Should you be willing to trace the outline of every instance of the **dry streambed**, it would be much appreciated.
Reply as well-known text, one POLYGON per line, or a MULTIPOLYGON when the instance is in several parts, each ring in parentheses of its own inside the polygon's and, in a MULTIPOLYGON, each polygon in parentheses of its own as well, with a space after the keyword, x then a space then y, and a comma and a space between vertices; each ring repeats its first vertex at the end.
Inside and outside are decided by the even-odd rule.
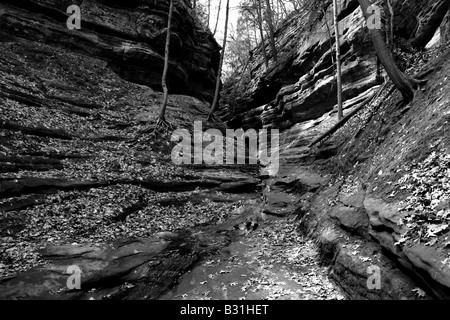
POLYGON ((191 271, 182 277, 179 284, 175 289, 164 295, 161 299, 190 300, 215 300, 219 299, 228 300, 278 300, 282 299, 295 300, 344 299, 343 295, 334 283, 330 281, 327 275, 327 268, 319 265, 317 248, 311 240, 306 240, 304 236, 297 230, 295 221, 291 219, 270 220, 260 229, 220 250, 220 253, 206 258, 191 271))

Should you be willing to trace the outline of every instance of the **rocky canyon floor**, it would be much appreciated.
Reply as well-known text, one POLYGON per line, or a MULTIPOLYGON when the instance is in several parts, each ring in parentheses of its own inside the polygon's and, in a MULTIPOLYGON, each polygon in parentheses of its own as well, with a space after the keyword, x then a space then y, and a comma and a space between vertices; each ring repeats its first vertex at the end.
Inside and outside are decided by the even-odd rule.
MULTIPOLYGON (((112 72, 103 61, 41 44, 2 42, 0 61, 0 297, 4 299, 388 299, 449 298, 449 160, 449 82, 448 49, 429 58, 430 79, 409 105, 402 104, 400 95, 387 83, 380 95, 330 138, 312 149, 305 146, 336 122, 336 111, 331 111, 312 121, 300 123, 283 133, 280 169, 276 177, 263 176, 256 165, 173 165, 171 158, 172 143, 169 134, 156 136, 146 133, 157 114, 163 96, 148 87, 125 81, 112 72), (381 288, 370 289, 367 281, 375 267, 382 271, 381 288), (78 289, 74 271, 81 271, 78 289)), ((226 129, 223 122, 204 122, 210 105, 188 96, 170 95, 167 119, 177 127, 191 129, 195 120, 203 121, 203 128, 226 129)))
MULTIPOLYGON (((124 81, 104 67, 102 61, 58 51, 44 45, 19 45, 12 43, 1 43, 3 54, 0 58, 0 106, 2 117, 0 122, 1 200, 0 237, 0 297, 14 299, 344 299, 343 294, 327 276, 327 267, 320 264, 316 244, 298 231, 295 210, 299 197, 289 184, 281 182, 270 192, 264 192, 267 181, 260 179, 256 166, 176 166, 171 163, 169 135, 161 139, 140 132, 156 114, 162 96, 147 87, 124 81), (81 289, 70 290, 67 283, 72 272, 67 268, 75 266, 81 270, 81 289)), ((168 109, 169 121, 181 127, 188 127, 193 120, 205 118, 208 106, 196 99, 185 96, 171 96, 168 109)))

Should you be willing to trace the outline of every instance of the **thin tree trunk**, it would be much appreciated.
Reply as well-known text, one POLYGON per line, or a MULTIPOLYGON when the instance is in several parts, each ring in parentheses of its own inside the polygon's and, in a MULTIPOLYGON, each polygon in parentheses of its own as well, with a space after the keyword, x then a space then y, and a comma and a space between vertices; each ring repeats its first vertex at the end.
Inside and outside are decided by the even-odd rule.
MULTIPOLYGON (((405 101, 410 102, 414 97, 414 90, 412 86, 413 81, 410 81, 402 71, 398 67, 394 60, 392 55, 387 46, 384 40, 380 29, 374 28, 369 28, 369 32, 374 46, 378 56, 386 71, 390 78, 393 82, 396 87, 401 93, 405 101)), ((368 20, 369 18, 368 8, 373 4, 368 0, 357 0, 363 12, 365 19, 368 20)))
POLYGON ((331 58, 332 62, 333 73, 335 77, 336 79, 336 77, 335 58, 333 54, 333 49, 332 36, 333 36, 326 16, 326 12, 324 7, 322 7, 322 11, 324 16, 325 23, 328 33, 329 37, 330 53, 331 58))
POLYGON ((278 1, 278 5, 281 9, 283 14, 282 17, 281 21, 285 18, 287 17, 288 13, 285 5, 283 1, 284 0, 276 0, 278 1))
POLYGON ((267 12, 267 20, 269 28, 270 43, 272 52, 272 54, 274 61, 277 61, 277 52, 275 42, 274 32, 273 19, 273 15, 271 7, 270 0, 266 0, 267 12))
POLYGON ((387 46, 391 51, 394 47, 393 38, 394 40, 394 10, 392 5, 391 0, 384 0, 387 8, 388 17, 387 22, 388 20, 388 24, 386 32, 386 38, 387 46))
POLYGON ((270 0, 270 6, 272 13, 272 19, 274 26, 275 29, 277 25, 278 27, 279 17, 279 8, 274 4, 274 0, 270 0))
POLYGON ((256 24, 254 24, 254 36, 255 46, 257 46, 258 42, 258 33, 256 24))
POLYGON ((207 21, 208 27, 210 27, 210 23, 211 7, 211 0, 208 0, 207 3, 207 21))
POLYGON ((227 0, 226 8, 226 12, 225 25, 223 43, 222 50, 220 58, 219 65, 216 82, 215 92, 214 97, 209 114, 208 115, 207 119, 209 122, 212 118, 213 114, 215 111, 219 102, 219 96, 221 77, 222 69, 224 58, 226 46, 227 38, 228 27, 229 11, 229 0, 227 0))
POLYGON ((214 29, 213 34, 214 35, 215 35, 217 30, 219 18, 220 16, 221 6, 221 2, 223 1, 219 0, 219 4, 218 9, 217 16, 214 29))
POLYGON ((341 68, 340 45, 340 37, 339 26, 338 15, 337 0, 333 0, 333 12, 335 32, 336 53, 336 57, 337 91, 338 118, 340 121, 343 117, 342 94, 342 85, 341 68))
MULTIPOLYGON (((352 117, 356 114, 365 106, 372 101, 375 100, 384 89, 387 83, 385 82, 377 91, 377 92, 367 98, 362 102, 361 102, 359 106, 349 113, 334 125, 308 145, 308 147, 311 147, 324 139, 335 132, 347 122, 352 117)), ((387 94, 388 97, 395 89, 395 87, 392 87, 392 88, 387 94)))
POLYGON ((168 101, 168 93, 167 80, 166 82, 167 77, 169 62, 169 53, 171 33, 171 24, 173 12, 173 1, 175 0, 170 0, 170 5, 168 17, 168 24, 167 29, 165 49, 165 53, 164 68, 162 78, 162 86, 164 95, 163 99, 163 103, 161 108, 159 117, 159 121, 165 121, 165 113, 168 101))
POLYGON ((248 32, 247 39, 246 39, 247 41, 248 51, 252 50, 253 46, 250 30, 250 26, 249 25, 248 20, 245 21, 246 29, 248 32))
POLYGON ((268 58, 265 49, 264 33, 262 15, 262 10, 260 0, 255 0, 257 5, 257 9, 259 29, 261 38, 262 53, 263 55, 266 68, 267 70, 269 65, 268 62, 268 58))

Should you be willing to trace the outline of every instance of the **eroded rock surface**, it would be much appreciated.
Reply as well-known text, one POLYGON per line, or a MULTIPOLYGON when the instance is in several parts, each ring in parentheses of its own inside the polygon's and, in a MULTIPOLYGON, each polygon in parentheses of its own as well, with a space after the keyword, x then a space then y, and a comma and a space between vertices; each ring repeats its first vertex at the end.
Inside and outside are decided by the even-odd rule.
MULTIPOLYGON (((147 85, 155 89, 161 90, 161 78, 164 61, 164 51, 169 1, 130 1, 125 3, 118 1, 44 1, 40 0, 10 1, 5 0, 0 2, 0 34, 2 41, 20 41, 44 43, 105 61, 109 68, 125 79, 132 82, 147 85), (66 14, 67 7, 78 4, 81 11, 81 29, 70 30, 65 26, 70 14, 66 14)), ((219 47, 211 33, 204 28, 194 15, 188 1, 176 1, 172 29, 170 65, 168 77, 168 85, 171 92, 193 96, 212 101, 219 56, 219 47)))

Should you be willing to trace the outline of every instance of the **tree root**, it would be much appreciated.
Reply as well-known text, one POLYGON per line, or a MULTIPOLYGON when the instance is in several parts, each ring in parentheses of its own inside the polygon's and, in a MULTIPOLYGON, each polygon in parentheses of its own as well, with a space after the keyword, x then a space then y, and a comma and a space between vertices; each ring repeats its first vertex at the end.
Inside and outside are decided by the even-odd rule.
POLYGON ((209 114, 207 117, 206 121, 210 122, 214 122, 219 123, 221 122, 220 118, 219 118, 213 114, 209 114))
MULTIPOLYGON (((349 113, 344 117, 337 123, 316 139, 307 146, 310 148, 324 139, 331 135, 335 132, 347 122, 352 117, 359 112, 362 108, 378 98, 378 97, 387 85, 386 81, 377 91, 375 94, 369 97, 362 102, 361 102, 359 106, 349 113)), ((390 90, 392 90, 396 87, 394 87, 390 90)))
POLYGON ((430 68, 429 68, 414 75, 414 79, 420 79, 420 80, 424 79, 429 80, 425 78, 428 75, 434 72, 438 69, 437 66, 435 66, 430 68))
POLYGON ((175 128, 175 126, 169 122, 164 119, 166 118, 158 118, 158 119, 153 129, 153 133, 160 132, 158 133, 165 132, 169 132, 174 130, 175 128))
POLYGON ((428 76, 432 73, 436 71, 437 71, 438 67, 434 66, 426 69, 417 73, 413 76, 408 76, 408 80, 412 87, 416 90, 418 89, 422 89, 423 87, 429 80, 428 76))
POLYGON ((143 135, 148 134, 150 135, 150 138, 144 139, 146 141, 153 140, 151 139, 156 140, 156 137, 160 137, 160 135, 165 133, 169 133, 174 130, 175 130, 176 126, 172 124, 163 118, 158 118, 158 120, 154 123, 149 125, 141 130, 139 130, 135 138, 131 140, 129 144, 130 146, 134 146, 138 144, 140 141, 142 144, 143 140, 142 142, 143 135))
POLYGON ((169 132, 174 130, 175 126, 163 118, 158 118, 158 120, 154 123, 139 131, 139 135, 146 134, 152 134, 169 132))
POLYGON ((421 89, 422 89, 424 85, 428 82, 428 80, 427 78, 423 79, 419 79, 415 77, 408 77, 408 80, 414 90, 421 89))

